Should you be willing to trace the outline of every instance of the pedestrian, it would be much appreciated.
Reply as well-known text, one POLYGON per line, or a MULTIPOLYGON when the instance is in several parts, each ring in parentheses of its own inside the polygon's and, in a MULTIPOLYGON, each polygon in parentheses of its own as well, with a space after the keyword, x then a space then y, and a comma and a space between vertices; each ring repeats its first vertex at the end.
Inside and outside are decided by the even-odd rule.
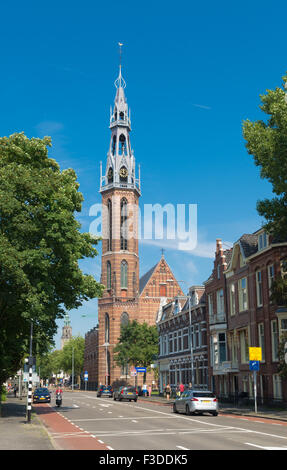
POLYGON ((151 396, 151 392, 152 388, 150 384, 148 388, 148 396, 151 396))
POLYGON ((192 383, 190 382, 188 387, 190 391, 192 388, 192 383))
POLYGON ((13 388, 14 392, 14 396, 16 399, 16 394, 18 390, 18 388, 16 384, 15 384, 13 388))
POLYGON ((185 388, 182 382, 181 383, 179 386, 180 395, 183 393, 185 388))
POLYGON ((177 384, 176 389, 176 396, 179 397, 180 397, 180 389, 179 384, 177 384))
POLYGON ((169 384, 168 383, 165 389, 167 401, 168 400, 170 399, 171 388, 169 384))

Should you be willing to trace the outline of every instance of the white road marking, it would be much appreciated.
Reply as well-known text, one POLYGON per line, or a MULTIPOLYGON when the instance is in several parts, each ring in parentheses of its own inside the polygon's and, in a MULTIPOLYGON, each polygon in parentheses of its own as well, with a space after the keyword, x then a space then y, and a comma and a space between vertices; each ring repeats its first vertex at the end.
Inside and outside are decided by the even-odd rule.
POLYGON ((265 450, 287 450, 287 447, 267 447, 258 445, 251 443, 246 442, 245 444, 248 445, 259 448, 265 450))

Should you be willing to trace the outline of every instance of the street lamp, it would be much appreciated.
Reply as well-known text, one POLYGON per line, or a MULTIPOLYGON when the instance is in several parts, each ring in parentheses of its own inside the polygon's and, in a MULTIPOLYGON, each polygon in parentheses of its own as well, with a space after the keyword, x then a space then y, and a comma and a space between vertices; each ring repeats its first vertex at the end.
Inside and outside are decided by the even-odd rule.
POLYGON ((106 365, 105 382, 106 387, 108 384, 108 378, 109 374, 108 365, 108 347, 111 345, 107 342, 106 342, 101 346, 105 347, 106 351, 106 365))
MULTIPOLYGON (((190 346, 191 366, 191 378, 192 388, 194 385, 194 359, 193 350, 192 331, 192 327, 191 308, 191 297, 188 289, 188 294, 184 297, 188 298, 189 314, 189 334, 190 346)), ((180 280, 182 281, 177 281, 180 282, 184 283, 188 286, 186 282, 187 281, 180 280)), ((179 296, 176 297, 180 298, 179 296)))

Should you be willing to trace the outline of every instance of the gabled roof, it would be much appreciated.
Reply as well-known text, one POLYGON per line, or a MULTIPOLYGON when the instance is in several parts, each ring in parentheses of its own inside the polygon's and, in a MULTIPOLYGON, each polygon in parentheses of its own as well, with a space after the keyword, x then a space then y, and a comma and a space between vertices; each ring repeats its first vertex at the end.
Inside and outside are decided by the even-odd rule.
POLYGON ((258 249, 258 235, 256 234, 243 234, 238 241, 240 243, 244 253, 245 259, 255 253, 258 249))
POLYGON ((157 262, 153 267, 140 278, 139 283, 139 288, 140 294, 141 294, 149 280, 150 279, 158 264, 157 262))

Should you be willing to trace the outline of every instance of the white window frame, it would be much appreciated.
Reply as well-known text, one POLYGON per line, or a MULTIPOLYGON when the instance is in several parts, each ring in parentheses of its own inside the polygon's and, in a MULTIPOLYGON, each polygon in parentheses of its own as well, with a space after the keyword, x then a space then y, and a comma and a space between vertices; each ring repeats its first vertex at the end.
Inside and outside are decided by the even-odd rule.
POLYGON ((230 315, 233 316, 235 315, 236 311, 236 307, 235 290, 235 283, 231 283, 229 287, 230 301, 230 315))
POLYGON ((259 347, 261 347, 262 353, 262 362, 265 362, 265 334, 264 323, 259 323, 258 326, 258 337, 259 347))
POLYGON ((278 374, 273 374, 272 378, 273 380, 273 398, 276 399, 281 400, 283 396, 282 393, 282 379, 280 375, 278 374))
POLYGON ((224 315, 224 292, 222 287, 221 289, 217 290, 216 295, 217 293, 217 315, 221 316, 224 315))
POLYGON ((278 324, 277 320, 271 320, 271 341, 272 357, 272 361, 274 362, 278 362, 279 358, 278 350, 279 348, 279 337, 278 324))
POLYGON ((257 270, 255 274, 256 276, 256 291, 257 307, 262 307, 263 305, 263 291, 262 276, 262 272, 261 270, 257 270))
POLYGON ((271 293, 272 285, 274 281, 275 277, 275 275, 274 264, 269 264, 267 267, 268 280, 269 296, 270 299, 271 293))
POLYGON ((243 277, 238 280, 238 287, 239 307, 239 312, 242 312, 248 310, 248 292, 247 277, 243 277), (242 285, 245 284, 245 286, 242 285))

